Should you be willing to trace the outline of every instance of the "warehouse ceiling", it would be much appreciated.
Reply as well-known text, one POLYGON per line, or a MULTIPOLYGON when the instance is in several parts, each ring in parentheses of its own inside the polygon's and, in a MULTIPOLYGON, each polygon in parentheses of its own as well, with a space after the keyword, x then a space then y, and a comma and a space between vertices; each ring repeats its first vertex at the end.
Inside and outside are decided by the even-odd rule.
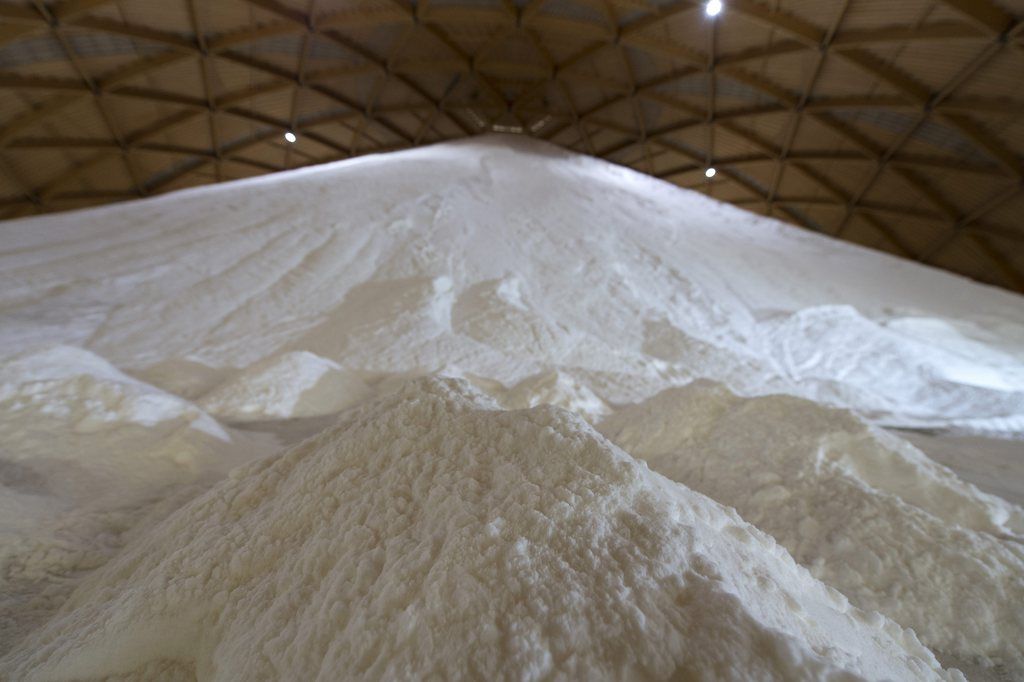
POLYGON ((602 158, 797 225, 1024 292, 1024 1, 960 0, 725 0, 718 16, 710 16, 704 0, 137 0, 0 1, 0 216, 7 218, 135 198, 182 188, 495 131, 528 135, 602 158))

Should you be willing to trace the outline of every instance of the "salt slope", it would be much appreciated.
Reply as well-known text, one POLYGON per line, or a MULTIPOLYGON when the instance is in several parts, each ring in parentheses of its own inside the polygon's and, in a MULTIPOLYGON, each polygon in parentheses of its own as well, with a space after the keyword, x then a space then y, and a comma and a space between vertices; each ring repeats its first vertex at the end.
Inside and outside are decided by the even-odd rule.
POLYGON ((193 404, 123 374, 101 358, 80 349, 56 346, 0 361, 0 515, 0 653, 49 616, 70 592, 78 577, 108 561, 140 520, 166 514, 250 457, 271 451, 271 444, 253 436, 230 432, 193 404))
POLYGON ((81 584, 60 614, 0 663, 7 676, 24 680, 97 678, 126 673, 137 678, 196 677, 204 679, 334 679, 340 670, 353 679, 449 678, 520 679, 690 678, 731 680, 964 679, 957 672, 944 672, 915 636, 879 615, 861 612, 798 566, 773 540, 713 501, 659 476, 611 444, 573 414, 549 406, 509 413, 457 381, 432 379, 411 383, 398 392, 344 414, 336 425, 283 455, 236 470, 225 481, 154 528, 81 584))
POLYGON ((311 352, 356 372, 430 374, 450 365, 507 386, 555 370, 585 379, 597 398, 608 403, 632 402, 697 376, 715 378, 744 393, 791 392, 864 410, 891 424, 949 426, 952 420, 1002 431, 1020 430, 1024 376, 1020 339, 1024 339, 1024 303, 1020 297, 764 219, 631 171, 522 138, 492 136, 308 169, 85 212, 9 222, 0 227, 0 347, 20 349, 54 341, 88 348, 121 367, 155 378, 153 367, 208 367, 213 376, 296 352, 311 352), (786 352, 761 344, 778 317, 838 303, 854 306, 860 318, 820 308, 817 320, 836 329, 834 335, 792 333, 779 340, 786 352), (909 324, 924 342, 911 353, 893 351, 891 330, 904 320, 936 319, 946 327, 909 324), (952 348, 972 347, 957 376, 935 377, 932 368, 948 365, 952 348), (845 359, 837 365, 784 361, 812 352, 845 359), (847 352, 854 333, 883 358, 847 352), (1004 383, 980 385, 970 377, 997 375, 1004 383), (876 382, 879 363, 892 381, 876 382), (928 390, 933 379, 942 386, 938 397, 928 390))
POLYGON ((773 536, 818 578, 841 591, 861 608, 880 611, 914 631, 933 649, 968 660, 980 655, 998 661, 1024 675, 1024 521, 1024 510, 965 483, 906 442, 867 425, 849 413, 788 396, 742 398, 708 381, 666 391, 636 406, 620 410, 599 426, 605 435, 661 473, 738 510, 742 517, 773 536))
POLYGON ((939 413, 948 426, 983 429, 988 418, 992 430, 999 431, 999 421, 1022 420, 1012 431, 1024 431, 1024 365, 996 348, 988 347, 961 336, 939 320, 925 326, 920 321, 900 320, 889 322, 869 320, 851 306, 819 306, 763 321, 759 341, 767 354, 776 360, 784 375, 792 379, 806 396, 834 404, 854 406, 884 422, 893 414, 905 426, 932 424, 939 413))

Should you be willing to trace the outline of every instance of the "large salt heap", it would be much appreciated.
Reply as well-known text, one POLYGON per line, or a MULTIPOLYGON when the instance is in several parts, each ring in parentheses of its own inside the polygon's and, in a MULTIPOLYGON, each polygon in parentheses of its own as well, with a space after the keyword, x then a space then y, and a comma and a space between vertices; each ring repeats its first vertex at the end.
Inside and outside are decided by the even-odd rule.
MULTIPOLYGON (((192 190, 184 195, 6 223, 0 255, 0 349, 25 350, 48 343, 82 346, 118 366, 191 398, 218 388, 248 404, 225 407, 225 415, 286 417, 323 411, 289 387, 255 386, 255 373, 279 371, 306 357, 303 378, 332 371, 360 377, 433 374, 452 368, 510 386, 553 370, 571 376, 606 403, 634 402, 699 376, 719 381, 744 394, 786 392, 863 411, 888 424, 939 427, 954 425, 1024 433, 1024 354, 1006 340, 1024 339, 1024 298, 763 218, 622 168, 524 138, 490 136, 192 190), (249 386, 221 386, 242 370, 249 386), (259 396, 281 396, 268 413, 259 396)), ((321 391, 324 409, 336 407, 321 391)))
POLYGON ((952 679, 916 637, 878 614, 861 612, 798 566, 774 541, 723 506, 657 475, 600 437, 578 417, 549 406, 508 413, 456 381, 426 380, 342 416, 337 424, 283 456, 245 467, 162 523, 81 584, 59 614, 0 664, 12 680, 93 679, 122 673, 141 679, 197 677, 201 679, 405 679, 470 677, 484 679, 757 679, 820 680, 851 672, 858 679, 952 679))
MULTIPOLYGON (((127 674, 143 678, 298 679, 464 674, 476 677, 659 677, 822 679, 842 671, 869 679, 943 676, 921 641, 956 662, 1021 665, 1022 509, 988 496, 876 426, 961 429, 1007 437, 1024 434, 1024 298, 764 219, 636 173, 531 140, 491 136, 285 173, 88 211, 0 224, 0 677, 49 680, 127 674), (437 375, 462 378, 488 399, 459 384, 410 380, 437 375), (601 426, 610 442, 552 403, 601 426)), ((1013 460, 1004 481, 1024 470, 1013 460)))

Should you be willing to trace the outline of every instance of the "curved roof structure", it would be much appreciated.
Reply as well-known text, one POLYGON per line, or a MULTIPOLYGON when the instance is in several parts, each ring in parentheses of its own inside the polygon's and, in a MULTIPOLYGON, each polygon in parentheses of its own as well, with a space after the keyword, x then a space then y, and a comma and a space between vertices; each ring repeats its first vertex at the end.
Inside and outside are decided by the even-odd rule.
POLYGON ((1020 0, 727 0, 717 17, 696 0, 4 0, 0 5, 0 214, 6 218, 144 196, 180 188, 494 131, 529 135, 608 160, 805 227, 1012 289, 1024 290, 1024 3, 1020 0))

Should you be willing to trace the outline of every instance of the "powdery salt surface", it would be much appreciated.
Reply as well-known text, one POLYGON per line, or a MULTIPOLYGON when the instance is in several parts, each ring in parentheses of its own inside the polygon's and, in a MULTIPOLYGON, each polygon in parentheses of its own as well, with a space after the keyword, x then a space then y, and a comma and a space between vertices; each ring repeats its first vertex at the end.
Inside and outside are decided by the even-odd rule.
MULTIPOLYGON (((523 138, 484 137, 190 191, 186 194, 4 224, 0 266, 0 349, 27 350, 45 342, 84 347, 124 370, 185 386, 190 383, 153 368, 209 368, 195 383, 209 390, 208 378, 271 367, 310 352, 353 373, 423 375, 451 366, 508 386, 552 370, 592 379, 587 386, 605 403, 633 402, 697 377, 716 379, 745 394, 784 392, 859 410, 893 426, 982 428, 996 432, 1024 431, 1024 300, 1006 292, 787 226, 618 167, 523 138)), ((275 416, 292 400, 280 395, 275 416)), ((263 395, 298 389, 278 386, 263 395)))
POLYGON ((129 377, 99 356, 79 348, 63 346, 45 347, 0 361, 0 402, 11 417, 20 413, 45 415, 69 419, 75 432, 85 433, 102 429, 112 424, 127 423, 149 426, 172 420, 183 420, 192 427, 224 440, 229 439, 218 423, 186 400, 129 377))
POLYGON ((549 406, 510 413, 454 381, 424 380, 341 417, 336 425, 280 457, 245 467, 133 543, 81 585, 59 614, 0 665, 16 679, 94 678, 134 672, 139 679, 162 675, 225 679, 334 679, 341 670, 352 679, 439 678, 523 679, 566 678, 836 679, 963 679, 942 669, 914 635, 879 615, 862 612, 803 570, 774 541, 727 509, 653 473, 569 413, 549 406))
POLYGON ((776 359, 783 373, 799 384, 804 395, 835 404, 855 406, 885 422, 900 414, 896 421, 906 426, 927 425, 935 414, 942 414, 947 426, 967 426, 983 413, 994 423, 998 418, 1020 418, 1024 409, 1024 365, 1005 357, 1001 352, 958 336, 951 327, 898 320, 887 323, 869 320, 850 306, 819 306, 764 322, 760 339, 767 354, 776 359), (978 363, 977 355, 986 360, 978 363))
POLYGON ((527 140, 486 137, 190 191, 186 194, 0 225, 0 654, 15 679, 96 676, 122 671, 143 678, 324 677, 463 673, 474 676, 645 677, 677 672, 716 678, 823 679, 842 669, 870 678, 927 678, 935 663, 914 638, 881 616, 863 614, 793 564, 785 550, 717 504, 645 470, 639 459, 741 511, 820 577, 867 608, 881 610, 957 662, 1020 657, 1021 511, 964 484, 898 440, 885 438, 856 418, 790 397, 738 398, 787 394, 847 408, 883 425, 1024 435, 1024 298, 760 218, 636 173, 527 140), (234 465, 278 453, 277 444, 335 423, 316 440, 221 480, 234 465), (406 384, 423 375, 463 376, 509 413, 449 384, 406 384), (580 421, 543 405, 556 404, 602 425, 629 453, 610 447, 580 421))
POLYGON ((633 455, 644 458, 653 469, 738 510, 742 517, 773 536, 818 578, 842 591, 859 607, 879 611, 916 631, 924 643, 946 654, 962 658, 987 657, 1024 672, 1024 509, 976 490, 902 440, 867 425, 849 413, 785 395, 743 399, 717 384, 699 382, 664 392, 636 406, 620 410, 600 425, 602 432, 633 455))
POLYGON ((232 433, 190 402, 129 377, 95 355, 80 349, 57 346, 0 361, 0 582, 0 654, 34 627, 46 620, 74 588, 77 578, 101 565, 120 548, 133 527, 145 519, 160 518, 225 475, 230 468, 260 454, 272 453, 271 444, 246 434, 232 433))

